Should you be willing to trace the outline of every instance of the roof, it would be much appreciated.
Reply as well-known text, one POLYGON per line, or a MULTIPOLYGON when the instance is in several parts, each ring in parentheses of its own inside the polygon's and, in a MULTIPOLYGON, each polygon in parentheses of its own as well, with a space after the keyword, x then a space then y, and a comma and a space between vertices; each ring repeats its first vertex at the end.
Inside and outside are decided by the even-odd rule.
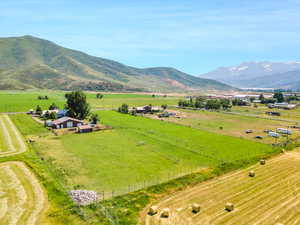
POLYGON ((59 110, 58 114, 65 114, 70 110, 64 109, 60 110, 59 110))
POLYGON ((56 113, 60 110, 55 110, 57 109, 53 110, 44 110, 43 109, 42 114, 51 113, 53 112, 56 113))
POLYGON ((92 127, 91 126, 87 124, 88 125, 84 125, 77 127, 81 130, 82 129, 92 129, 92 127))
POLYGON ((70 120, 73 121, 77 122, 82 123, 83 121, 75 119, 76 118, 67 117, 63 117, 59 119, 53 121, 53 124, 56 125, 63 123, 70 120))

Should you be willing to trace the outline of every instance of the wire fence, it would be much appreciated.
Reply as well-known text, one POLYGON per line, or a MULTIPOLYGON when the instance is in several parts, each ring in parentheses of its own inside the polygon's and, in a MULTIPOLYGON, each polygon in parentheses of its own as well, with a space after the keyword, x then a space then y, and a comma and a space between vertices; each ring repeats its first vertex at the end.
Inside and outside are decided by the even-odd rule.
POLYGON ((177 178, 199 171, 199 170, 204 168, 203 166, 197 168, 197 167, 181 169, 174 170, 167 173, 163 175, 161 174, 159 175, 155 178, 141 181, 128 185, 126 187, 115 189, 110 190, 112 191, 102 191, 98 193, 99 199, 101 200, 105 200, 118 196, 130 193, 139 190, 149 187, 164 183, 177 178))
MULTIPOLYGON (((104 191, 98 192, 98 195, 100 200, 104 200, 111 199, 111 198, 123 195, 149 187, 157 185, 188 175, 193 173, 198 172, 206 168, 208 168, 209 167, 202 164, 200 165, 174 169, 163 174, 161 173, 157 174, 157 177, 150 179, 140 181, 126 186, 127 187, 113 189, 110 191, 104 191)), ((208 159, 213 163, 230 163, 230 161, 223 159, 213 155, 210 155, 202 153, 195 151, 195 153, 199 154, 208 159)))

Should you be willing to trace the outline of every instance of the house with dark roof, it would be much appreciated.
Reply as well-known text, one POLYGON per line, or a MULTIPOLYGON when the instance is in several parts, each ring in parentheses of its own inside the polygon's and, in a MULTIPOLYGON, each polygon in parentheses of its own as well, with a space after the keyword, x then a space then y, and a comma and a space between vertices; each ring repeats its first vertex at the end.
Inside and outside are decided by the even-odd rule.
POLYGON ((62 118, 55 120, 52 122, 52 127, 53 129, 70 128, 78 127, 83 125, 84 123, 83 121, 79 120, 69 117, 62 117, 62 118))

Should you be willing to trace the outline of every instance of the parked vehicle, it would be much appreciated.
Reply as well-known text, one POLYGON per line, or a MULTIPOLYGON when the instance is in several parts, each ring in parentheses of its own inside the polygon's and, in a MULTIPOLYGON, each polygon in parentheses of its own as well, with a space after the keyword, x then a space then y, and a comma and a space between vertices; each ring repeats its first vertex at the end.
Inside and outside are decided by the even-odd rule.
POLYGON ((281 135, 275 132, 269 132, 269 134, 268 134, 270 137, 279 138, 280 136, 281 135))

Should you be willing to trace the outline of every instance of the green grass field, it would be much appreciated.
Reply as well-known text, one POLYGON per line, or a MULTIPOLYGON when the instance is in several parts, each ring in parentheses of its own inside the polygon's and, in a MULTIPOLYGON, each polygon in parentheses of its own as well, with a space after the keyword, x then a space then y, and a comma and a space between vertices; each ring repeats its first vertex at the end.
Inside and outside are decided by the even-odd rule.
POLYGON ((233 113, 234 112, 246 114, 252 114, 263 117, 269 118, 280 119, 300 121, 300 108, 295 109, 291 110, 275 109, 270 109, 266 106, 262 104, 258 104, 258 107, 256 108, 252 106, 246 106, 240 107, 242 106, 236 106, 232 108, 233 113), (269 116, 265 113, 270 111, 275 112, 280 112, 281 114, 282 115, 278 117, 276 116, 269 116))
MULTIPOLYGON (((163 122, 146 118, 129 116, 110 111, 102 111, 98 112, 102 123, 112 126, 112 130, 103 131, 86 134, 73 134, 57 137, 51 135, 43 137, 37 138, 36 143, 37 150, 46 160, 59 169, 66 175, 66 185, 69 189, 77 186, 98 191, 106 191, 117 190, 140 182, 156 180, 165 177, 169 174, 173 175, 192 169, 197 169, 205 167, 214 167, 221 164, 221 160, 229 161, 241 160, 264 155, 273 151, 270 146, 238 138, 216 134, 170 123, 163 122)), ((17 121, 26 121, 25 126, 33 127, 34 120, 28 121, 27 115, 14 115, 17 121)))
MULTIPOLYGON (((221 112, 200 111, 188 110, 173 110, 181 118, 170 117, 163 120, 175 123, 180 124, 207 131, 227 135, 244 138, 270 144, 276 142, 273 138, 268 136, 264 131, 266 129, 276 131, 276 128, 287 127, 296 124, 290 122, 275 120, 271 120, 267 118, 259 118, 248 116, 242 113, 238 115, 234 114, 229 114, 221 112), (252 134, 246 134, 244 131, 248 129, 254 130, 252 134), (262 136, 264 140, 255 139, 256 136, 262 136), (220 129, 221 126, 224 129, 220 129)), ((290 129, 294 132, 289 138, 296 138, 300 136, 300 133, 298 129, 290 129)), ((287 138, 283 136, 277 141, 283 141, 287 138)), ((155 115, 154 118, 159 119, 155 115)))
MULTIPOLYGON (((37 105, 40 105, 44 110, 48 108, 52 103, 56 103, 60 108, 64 107, 65 101, 64 92, 58 91, 33 91, 29 92, 13 91, 0 91, 0 112, 26 112, 30 109, 35 109, 37 105), (44 96, 46 95, 50 98, 47 100, 38 100, 39 95, 44 96)), ((158 96, 153 98, 151 95, 141 94, 104 94, 104 96, 101 100, 96 98, 96 93, 86 93, 89 102, 92 108, 96 109, 99 108, 110 109, 119 107, 121 104, 125 103, 131 106, 141 106, 149 104, 160 106, 163 104, 172 105, 176 105, 178 101, 178 97, 168 97, 158 96)))

